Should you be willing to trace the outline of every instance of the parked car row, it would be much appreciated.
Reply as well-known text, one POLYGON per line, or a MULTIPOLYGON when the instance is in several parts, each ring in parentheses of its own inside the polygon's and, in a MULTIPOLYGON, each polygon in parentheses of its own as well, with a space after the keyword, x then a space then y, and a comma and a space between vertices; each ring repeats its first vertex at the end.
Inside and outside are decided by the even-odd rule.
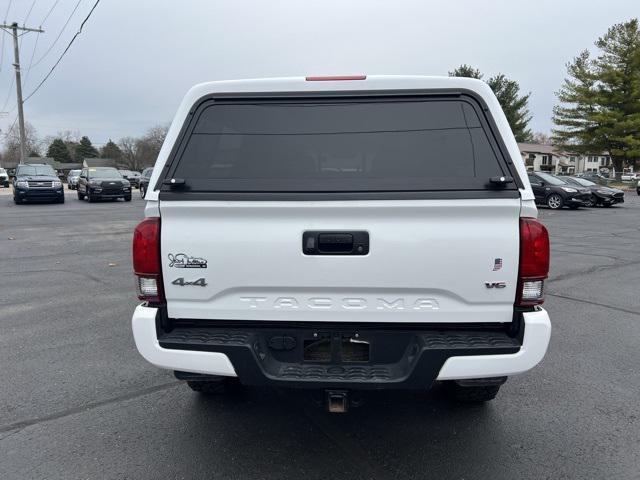
MULTIPOLYGON (((129 170, 119 169, 121 176, 129 182, 132 188, 140 188, 140 180, 142 176, 140 172, 129 170)), ((77 190, 78 186, 78 182, 80 177, 81 170, 70 170, 67 176, 67 185, 70 190, 77 190)), ((107 167, 95 167, 98 168, 109 168, 107 167)))
MULTIPOLYGON (((62 181, 58 178, 55 171, 49 164, 20 164, 16 169, 15 177, 13 181, 13 197, 16 204, 34 201, 46 201, 64 203, 65 199, 62 181)), ((91 202, 103 199, 116 199, 121 198, 127 201, 131 201, 132 195, 130 182, 115 168, 107 167, 98 167, 94 168, 84 168, 69 175, 68 179, 70 188, 77 190, 78 200, 86 199, 91 202)))
POLYGON ((572 209, 576 209, 582 206, 587 207, 593 207, 600 206, 609 207, 615 204, 624 202, 624 191, 604 186, 588 179, 584 176, 578 177, 559 177, 543 172, 529 173, 529 178, 535 197, 536 204, 547 206, 551 209, 560 209, 565 206, 572 209))

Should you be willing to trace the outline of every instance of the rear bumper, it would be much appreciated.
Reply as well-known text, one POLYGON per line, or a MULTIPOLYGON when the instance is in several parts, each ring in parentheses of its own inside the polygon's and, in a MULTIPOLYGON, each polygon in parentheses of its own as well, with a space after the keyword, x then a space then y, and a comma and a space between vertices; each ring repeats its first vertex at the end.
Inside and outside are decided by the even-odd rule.
MULTIPOLYGON (((427 388, 436 380, 453 380, 510 376, 527 371, 540 362, 544 356, 550 339, 551 326, 547 312, 543 310, 523 313, 524 332, 520 340, 492 331, 423 331, 394 334, 399 336, 406 335, 406 347, 398 358, 387 358, 386 362, 340 363, 286 362, 286 352, 273 352, 264 346, 264 336, 254 329, 176 328, 168 334, 156 328, 157 308, 137 306, 132 319, 133 334, 137 348, 146 360, 158 367, 171 370, 209 375, 238 376, 245 384, 319 388, 341 387, 356 388, 427 388)), ((370 335, 383 334, 377 330, 370 335)), ((282 328, 271 332, 283 332, 282 328)))

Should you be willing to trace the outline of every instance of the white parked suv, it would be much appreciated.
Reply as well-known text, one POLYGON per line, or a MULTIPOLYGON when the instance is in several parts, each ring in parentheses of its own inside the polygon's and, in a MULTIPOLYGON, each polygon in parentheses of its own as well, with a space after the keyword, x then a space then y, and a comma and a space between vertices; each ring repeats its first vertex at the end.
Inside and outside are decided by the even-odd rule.
POLYGON ((0 167, 0 187, 9 187, 10 182, 9 180, 9 176, 6 170, 5 169, 0 167))
POLYGON ((548 313, 540 307, 549 266, 549 242, 546 228, 538 221, 534 198, 514 137, 496 98, 486 84, 474 79, 407 76, 289 78, 214 82, 197 85, 187 93, 173 121, 150 179, 144 220, 134 230, 133 259, 141 303, 134 312, 132 323, 137 350, 152 364, 172 371, 198 392, 219 392, 234 384, 324 389, 330 411, 346 411, 351 390, 394 388, 428 389, 438 381, 458 400, 483 401, 493 399, 507 377, 527 371, 540 362, 547 350, 551 329, 548 313))

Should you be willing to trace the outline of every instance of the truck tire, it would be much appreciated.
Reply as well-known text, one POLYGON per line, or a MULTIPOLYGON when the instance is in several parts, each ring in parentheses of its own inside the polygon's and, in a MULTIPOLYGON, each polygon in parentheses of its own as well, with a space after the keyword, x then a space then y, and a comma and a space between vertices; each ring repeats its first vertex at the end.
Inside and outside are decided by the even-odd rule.
POLYGON ((496 397, 501 385, 473 386, 462 386, 453 381, 447 381, 445 384, 446 392, 450 399, 460 402, 471 403, 480 403, 492 400, 496 397))
POLYGON ((130 194, 124 197, 124 201, 129 202, 132 200, 132 195, 130 194))
POLYGON ((77 196, 78 200, 84 200, 85 195, 83 194, 78 190, 77 191, 77 196))
POLYGON ((205 395, 219 395, 229 393, 239 389, 240 384, 237 378, 222 377, 218 380, 196 381, 187 381, 187 384, 192 390, 205 395))

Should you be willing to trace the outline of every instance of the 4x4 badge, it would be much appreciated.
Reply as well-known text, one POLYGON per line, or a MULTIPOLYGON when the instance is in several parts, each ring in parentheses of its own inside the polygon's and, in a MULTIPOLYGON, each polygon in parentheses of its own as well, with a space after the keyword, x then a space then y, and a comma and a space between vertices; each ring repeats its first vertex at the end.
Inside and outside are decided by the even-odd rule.
POLYGON ((169 263, 169 267, 182 268, 207 268, 207 260, 202 258, 196 257, 191 257, 183 253, 174 254, 170 253, 168 255, 169 263))
POLYGON ((185 279, 181 277, 180 277, 171 282, 173 285, 184 286, 199 286, 203 287, 207 286, 207 284, 205 280, 205 278, 200 278, 194 281, 185 281, 185 279))

